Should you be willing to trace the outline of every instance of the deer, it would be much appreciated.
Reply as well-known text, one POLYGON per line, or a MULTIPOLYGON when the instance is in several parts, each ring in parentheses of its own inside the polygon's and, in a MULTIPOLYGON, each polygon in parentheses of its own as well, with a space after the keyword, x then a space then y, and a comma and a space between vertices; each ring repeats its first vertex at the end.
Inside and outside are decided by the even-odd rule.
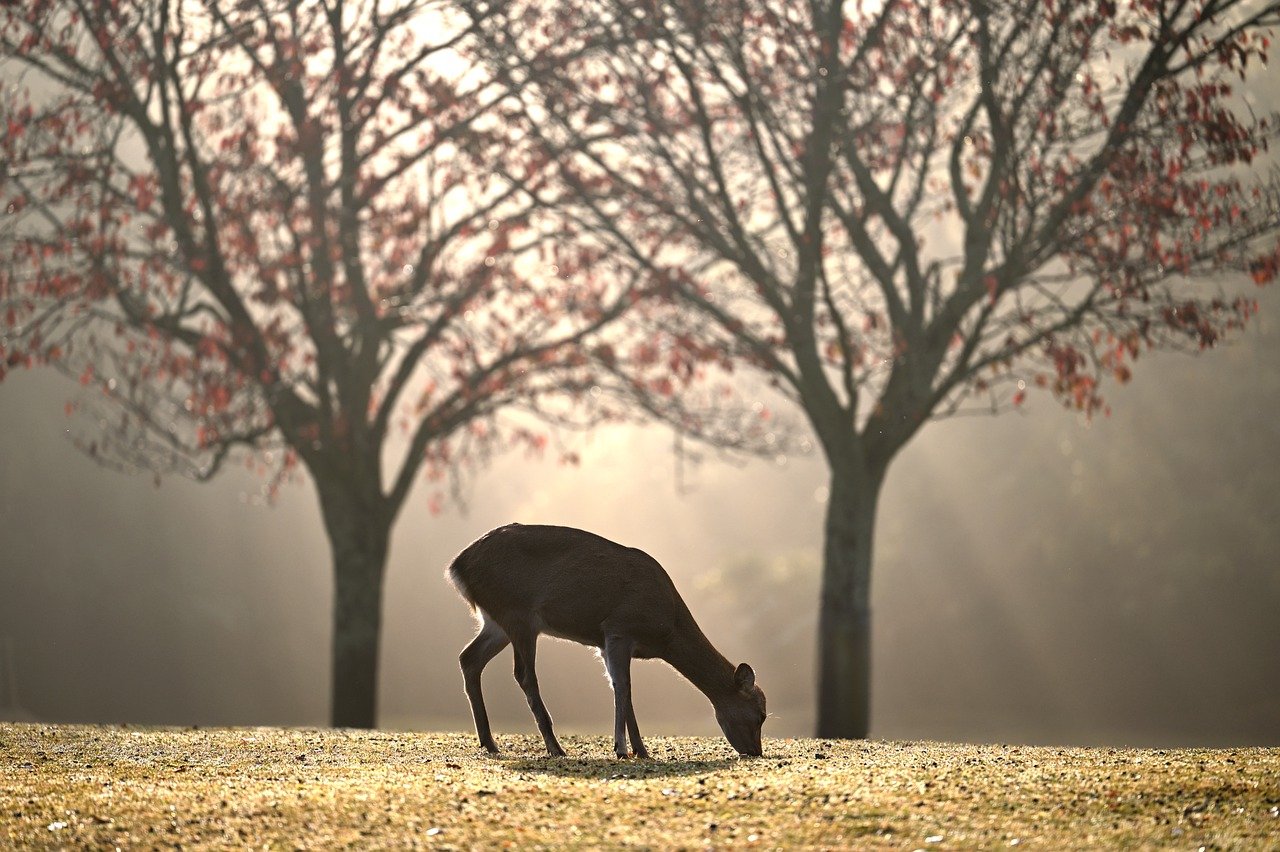
POLYGON ((524 693, 550 757, 567 756, 554 734, 553 722, 540 694, 535 664, 537 639, 542 633, 598 649, 614 692, 614 751, 618 758, 650 758, 641 737, 632 703, 630 668, 632 659, 662 659, 708 697, 720 727, 731 746, 742 756, 762 755, 761 730, 766 717, 766 698, 750 665, 730 663, 704 635, 663 567, 649 554, 573 527, 512 524, 493 529, 463 549, 447 567, 447 576, 477 616, 480 630, 458 656, 480 746, 491 754, 499 754, 487 717, 480 680, 485 666, 509 644, 513 647, 515 679, 524 693))

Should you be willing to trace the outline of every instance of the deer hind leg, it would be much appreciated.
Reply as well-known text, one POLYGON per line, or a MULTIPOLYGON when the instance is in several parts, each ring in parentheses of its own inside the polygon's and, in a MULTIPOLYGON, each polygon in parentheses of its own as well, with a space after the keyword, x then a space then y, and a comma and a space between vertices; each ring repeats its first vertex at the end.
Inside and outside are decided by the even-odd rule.
POLYGON ((540 694, 535 667, 536 655, 537 632, 528 628, 510 631, 515 661, 515 678, 525 693, 528 704, 543 738, 549 756, 564 757, 566 753, 560 745, 554 733, 552 719, 544 704, 540 694))
POLYGON ((478 738, 481 746, 491 753, 498 754, 498 748, 492 736, 481 687, 481 674, 488 662, 508 645, 510 641, 506 633, 480 609, 482 622, 480 631, 461 653, 459 659, 463 673, 465 690, 469 700, 478 738))
POLYGON ((636 757, 645 758, 649 756, 643 744, 635 717, 631 693, 630 666, 634 648, 634 641, 620 637, 606 636, 603 658, 613 687, 615 702, 615 721, 614 736, 615 754, 621 758, 627 757, 626 737, 629 733, 632 749, 636 757))

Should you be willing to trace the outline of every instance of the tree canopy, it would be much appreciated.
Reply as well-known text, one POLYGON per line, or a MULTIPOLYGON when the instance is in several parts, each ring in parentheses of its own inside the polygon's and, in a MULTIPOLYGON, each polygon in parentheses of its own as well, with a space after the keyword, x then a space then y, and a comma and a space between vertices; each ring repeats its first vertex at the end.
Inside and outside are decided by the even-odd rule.
POLYGON ((1103 382, 1130 379, 1133 361, 1150 348, 1208 348, 1243 325, 1257 307, 1247 294, 1227 292, 1232 277, 1266 285, 1280 269, 1278 184, 1258 168, 1279 128, 1275 116, 1258 114, 1238 88, 1265 65, 1280 7, 1274 0, 1013 0, 843 2, 566 0, 560 3, 510 2, 485 27, 487 54, 499 74, 522 83, 527 131, 556 158, 558 179, 571 193, 560 205, 702 322, 697 339, 757 369, 804 413, 831 468, 822 598, 819 735, 866 735, 872 542, 878 494, 892 460, 932 417, 1018 407, 1037 386, 1089 416, 1104 409, 1103 382))
POLYGON ((408 446, 387 483, 362 483, 398 508, 419 472, 439 478, 462 456, 460 444, 485 445, 500 437, 542 441, 526 429, 496 430, 492 415, 514 402, 529 405, 546 389, 584 386, 578 343, 625 306, 626 276, 598 274, 602 261, 556 232, 523 190, 541 181, 543 169, 502 116, 509 87, 474 72, 465 56, 474 28, 445 3, 172 2, 154 3, 37 2, 0 9, 0 46, 11 81, 0 101, 5 165, 0 176, 0 279, 6 367, 52 363, 125 409, 87 442, 89 452, 131 468, 175 468, 202 478, 211 476, 232 449, 276 449, 273 464, 346 467, 343 476, 379 476, 388 434, 404 433, 408 446))

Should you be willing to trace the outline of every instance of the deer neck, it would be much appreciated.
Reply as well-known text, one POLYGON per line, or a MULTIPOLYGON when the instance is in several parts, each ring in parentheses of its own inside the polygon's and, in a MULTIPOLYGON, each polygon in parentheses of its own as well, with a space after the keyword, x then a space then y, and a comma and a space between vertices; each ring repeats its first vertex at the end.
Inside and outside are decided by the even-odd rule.
POLYGON ((734 667, 708 640, 695 623, 690 622, 677 632, 663 658, 713 702, 735 691, 734 667))

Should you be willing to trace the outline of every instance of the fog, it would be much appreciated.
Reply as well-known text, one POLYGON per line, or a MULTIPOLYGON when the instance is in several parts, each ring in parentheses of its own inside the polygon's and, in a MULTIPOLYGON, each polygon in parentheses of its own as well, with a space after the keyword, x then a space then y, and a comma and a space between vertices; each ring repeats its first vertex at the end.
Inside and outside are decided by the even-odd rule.
MULTIPOLYGON (((1144 355, 1129 386, 1109 389, 1115 413, 1088 423, 1041 394, 1029 397, 1026 413, 938 422, 927 426, 891 469, 879 517, 875 571, 872 734, 877 737, 1035 743, 1162 745, 1280 744, 1280 297, 1263 291, 1261 318, 1236 342, 1203 356, 1144 355)), ((79 390, 50 372, 11 375, 0 393, 0 714, 50 721, 191 725, 321 725, 327 716, 330 571, 327 546, 309 483, 294 484, 273 507, 255 499, 263 480, 235 469, 209 485, 126 476, 99 468, 71 446, 63 404, 79 390)), ((819 458, 731 466, 711 459, 677 477, 669 432, 620 425, 583 438, 579 467, 512 454, 469 478, 466 509, 431 515, 423 488, 396 526, 386 592, 379 719, 385 728, 468 730, 471 725, 456 658, 475 630, 468 610, 442 576, 448 560, 478 534, 509 520, 577 525, 650 552, 666 566, 710 637, 730 659, 751 661, 770 697, 770 737, 812 733, 814 638, 824 468, 819 458)), ((606 734, 612 720, 611 697, 599 660, 586 648, 543 638, 539 659, 543 694, 561 731, 606 734)), ((636 663, 634 694, 642 730, 654 734, 715 734, 710 707, 698 692, 659 662, 636 663)), ((498 734, 535 730, 504 651, 485 673, 493 723, 498 734)))

